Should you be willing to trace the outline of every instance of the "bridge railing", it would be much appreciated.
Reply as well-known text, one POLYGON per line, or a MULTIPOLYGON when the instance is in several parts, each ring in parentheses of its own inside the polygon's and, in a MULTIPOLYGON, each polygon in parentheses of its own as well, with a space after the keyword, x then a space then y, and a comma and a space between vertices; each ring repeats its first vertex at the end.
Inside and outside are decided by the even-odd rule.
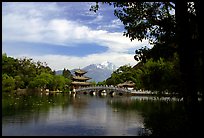
POLYGON ((112 90, 125 92, 129 92, 129 93, 132 91, 124 88, 122 88, 111 86, 92 86, 90 87, 85 87, 76 89, 76 92, 88 90, 112 90))

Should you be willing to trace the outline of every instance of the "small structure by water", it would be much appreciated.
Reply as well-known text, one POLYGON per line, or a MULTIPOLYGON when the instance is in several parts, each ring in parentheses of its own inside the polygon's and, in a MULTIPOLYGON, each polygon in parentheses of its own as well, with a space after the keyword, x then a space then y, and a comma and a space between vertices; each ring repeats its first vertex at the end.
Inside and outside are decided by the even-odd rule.
POLYGON ((117 86, 122 88, 133 89, 135 85, 135 83, 131 81, 126 81, 126 82, 118 84, 117 86))

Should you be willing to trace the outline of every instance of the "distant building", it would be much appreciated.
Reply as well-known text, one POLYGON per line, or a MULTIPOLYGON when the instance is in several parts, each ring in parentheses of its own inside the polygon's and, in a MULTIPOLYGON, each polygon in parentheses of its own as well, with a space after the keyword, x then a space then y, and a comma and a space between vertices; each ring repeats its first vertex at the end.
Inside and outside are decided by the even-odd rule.
POLYGON ((71 84, 72 86, 72 88, 79 89, 77 88, 89 86, 92 84, 89 82, 85 82, 90 79, 92 78, 84 76, 83 75, 87 73, 86 71, 79 69, 77 70, 75 70, 75 76, 73 76, 71 84))
POLYGON ((134 88, 135 84, 134 82, 130 81, 126 81, 126 82, 118 84, 117 86, 119 87, 128 88, 126 89, 134 88))

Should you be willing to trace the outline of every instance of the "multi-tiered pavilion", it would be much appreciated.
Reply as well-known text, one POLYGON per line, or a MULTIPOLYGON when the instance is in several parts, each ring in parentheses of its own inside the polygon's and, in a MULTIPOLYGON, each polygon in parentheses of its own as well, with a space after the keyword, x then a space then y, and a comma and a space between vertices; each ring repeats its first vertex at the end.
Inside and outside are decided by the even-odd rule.
POLYGON ((88 72, 80 69, 76 69, 78 70, 75 70, 75 77, 74 75, 72 81, 71 85, 72 83, 72 88, 75 89, 77 89, 83 87, 89 86, 92 84, 89 82, 85 82, 90 79, 92 78, 84 76, 82 76, 88 72))

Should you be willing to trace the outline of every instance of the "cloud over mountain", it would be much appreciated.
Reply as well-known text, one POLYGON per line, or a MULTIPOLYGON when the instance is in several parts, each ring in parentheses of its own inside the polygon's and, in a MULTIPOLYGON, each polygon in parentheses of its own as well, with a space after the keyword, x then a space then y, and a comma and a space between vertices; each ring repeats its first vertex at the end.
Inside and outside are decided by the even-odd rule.
POLYGON ((134 50, 146 45, 149 46, 147 41, 140 42, 136 41, 131 42, 127 37, 123 36, 123 32, 119 31, 123 27, 121 23, 113 14, 113 9, 111 12, 110 7, 106 7, 97 14, 90 12, 89 10, 91 3, 84 2, 78 3, 70 2, 72 3, 50 2, 45 3, 31 2, 19 3, 11 2, 11 3, 2 3, 2 51, 7 53, 7 55, 15 57, 27 57, 47 63, 53 70, 57 70, 65 68, 71 69, 79 67, 79 66, 84 67, 92 63, 96 64, 105 61, 109 61, 118 66, 124 64, 136 64, 134 58, 134 50), (65 47, 68 48, 67 53, 63 52, 65 47), (89 51, 91 46, 95 53, 89 51), (80 54, 81 50, 83 50, 83 54, 80 54), (80 44, 80 48, 76 49, 80 44), (80 6, 81 8, 76 8, 80 6), (69 52, 74 51, 76 52, 69 52))

